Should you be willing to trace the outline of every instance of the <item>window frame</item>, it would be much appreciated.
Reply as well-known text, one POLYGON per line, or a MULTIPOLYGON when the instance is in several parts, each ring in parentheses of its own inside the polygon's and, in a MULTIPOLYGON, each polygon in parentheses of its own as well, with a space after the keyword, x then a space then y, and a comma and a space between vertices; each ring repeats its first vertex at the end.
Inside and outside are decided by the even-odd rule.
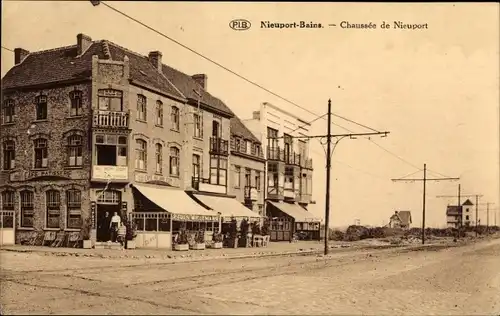
POLYGON ((67 166, 76 168, 77 167, 83 167, 83 136, 76 134, 72 134, 67 137, 67 145, 66 143, 67 149, 67 166), (72 157, 73 159, 73 164, 72 161, 72 157))
POLYGON ((197 111, 193 113, 194 131, 193 137, 199 139, 203 139, 203 115, 202 111, 197 111))
POLYGON ((11 98, 7 98, 3 101, 2 105, 2 109, 1 113, 2 117, 2 124, 9 124, 14 123, 15 109, 15 101, 11 98), (6 119, 9 118, 8 120, 6 119))
POLYGON ((34 169, 47 169, 48 167, 48 139, 43 137, 39 137, 33 141, 34 145, 34 169), (45 146, 41 146, 40 144, 43 140, 44 144, 45 142, 45 146), (38 159, 39 154, 41 158, 42 159, 38 159), (44 158, 46 161, 45 166, 44 163, 44 158), (37 163, 37 161, 40 161, 40 164, 37 163))
POLYGON ((7 139, 2 142, 2 170, 13 170, 15 167, 15 153, 16 145, 15 141, 11 139, 7 139), (11 148, 6 148, 10 146, 11 144, 11 148))
POLYGON ((83 115, 83 95, 82 91, 78 90, 74 90, 69 93, 70 103, 70 117, 78 117, 83 115), (72 112, 75 111, 75 113, 72 112))
POLYGON ((180 175, 180 150, 179 148, 175 146, 171 146, 169 149, 169 172, 170 176, 177 177, 181 176, 180 175))
POLYGON ((234 187, 237 188, 241 188, 241 166, 236 166, 235 164, 235 182, 234 187))
POLYGON ((69 229, 80 229, 82 225, 82 191, 77 189, 66 190, 66 227, 69 229), (79 223, 74 226, 72 222, 76 220, 79 223))
POLYGON ((162 101, 158 100, 156 102, 155 115, 156 113, 155 124, 157 126, 162 127, 164 126, 163 105, 162 101))
POLYGON ((136 154, 135 161, 135 169, 137 170, 146 171, 148 166, 147 165, 147 150, 148 146, 147 143, 148 142, 143 139, 136 139, 136 143, 135 154, 136 154), (141 158, 142 157, 143 164, 142 169, 140 165, 141 158))
POLYGON ((180 111, 179 107, 175 106, 171 106, 171 113, 170 118, 172 126, 172 130, 179 132, 180 130, 180 111))
POLYGON ((14 211, 15 207, 15 191, 10 189, 8 189, 1 192, 1 199, 2 197, 1 204, 2 202, 1 206, 2 210, 10 211, 14 211))
POLYGON ((198 179, 202 178, 201 173, 202 169, 201 168, 201 155, 197 154, 193 154, 192 157, 192 168, 193 166, 192 174, 193 178, 198 179))
POLYGON ((99 89, 98 92, 98 111, 117 112, 123 112, 123 91, 119 90, 111 89, 99 89), (111 109, 112 105, 112 101, 117 98, 119 101, 120 109, 118 110, 111 109), (104 103, 102 103, 103 100, 107 100, 107 107, 103 108, 104 103))
POLYGON ((47 95, 41 94, 35 97, 35 103, 36 107, 35 112, 35 121, 44 121, 48 120, 48 99, 47 95))
POLYGON ((29 190, 24 190, 20 192, 20 227, 23 228, 34 228, 34 192, 29 190), (31 224, 26 224, 25 221, 25 217, 31 218, 31 224))
POLYGON ((45 192, 45 228, 53 229, 56 228, 60 228, 61 212, 61 193, 57 190, 51 189, 46 191, 45 192), (50 218, 57 218, 57 225, 52 225, 50 218))
POLYGON ((147 122, 147 100, 146 96, 142 95, 143 94, 138 94, 137 97, 137 112, 136 119, 140 121, 147 122))
POLYGON ((163 145, 160 143, 156 143, 155 146, 155 169, 156 167, 155 172, 157 174, 163 174, 163 145))

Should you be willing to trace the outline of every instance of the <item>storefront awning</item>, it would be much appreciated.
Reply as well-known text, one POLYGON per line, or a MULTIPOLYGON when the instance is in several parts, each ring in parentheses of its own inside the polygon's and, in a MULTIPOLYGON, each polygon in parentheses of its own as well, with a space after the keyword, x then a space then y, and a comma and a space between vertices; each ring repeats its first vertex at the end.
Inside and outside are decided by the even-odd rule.
POLYGON ((283 212, 294 218, 295 222, 320 222, 322 219, 316 217, 311 213, 306 210, 299 205, 291 203, 281 202, 283 203, 276 202, 272 202, 268 202, 283 212))
POLYGON ((259 219, 262 217, 258 213, 254 212, 246 207, 240 202, 234 198, 223 197, 194 194, 194 197, 213 210, 220 213, 222 217, 228 218, 233 217, 237 218, 240 217, 259 219))
POLYGON ((215 212, 204 208, 186 194, 187 193, 180 189, 167 187, 150 186, 142 185, 132 185, 136 189, 148 199, 172 215, 172 219, 181 221, 185 220, 196 221, 194 220, 204 221, 202 220, 214 221, 218 219, 218 214, 215 212))

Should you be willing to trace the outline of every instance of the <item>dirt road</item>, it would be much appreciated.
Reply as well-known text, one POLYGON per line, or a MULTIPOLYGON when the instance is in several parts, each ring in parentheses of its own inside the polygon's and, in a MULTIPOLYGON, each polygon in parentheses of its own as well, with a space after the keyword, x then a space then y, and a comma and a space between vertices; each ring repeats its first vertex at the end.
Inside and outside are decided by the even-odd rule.
POLYGON ((242 314, 324 314, 445 315, 498 315, 500 311, 500 240, 496 239, 462 247, 411 251, 393 249, 340 252, 327 257, 305 256, 247 259, 233 259, 171 264, 144 260, 141 266, 124 260, 101 260, 94 258, 62 257, 43 256, 33 253, 2 252, 0 257, 2 266, 0 299, 4 313, 13 314, 242 314))

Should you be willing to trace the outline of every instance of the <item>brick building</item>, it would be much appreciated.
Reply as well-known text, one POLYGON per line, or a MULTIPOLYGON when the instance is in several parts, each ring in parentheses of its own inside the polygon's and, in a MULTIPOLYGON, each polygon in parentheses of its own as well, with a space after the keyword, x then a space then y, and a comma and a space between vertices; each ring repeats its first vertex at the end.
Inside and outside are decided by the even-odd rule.
MULTIPOLYGON (((194 222, 216 222, 213 215, 222 211, 216 207, 200 201, 196 196, 206 195, 223 198, 233 204, 237 201, 228 195, 228 181, 230 121, 234 114, 222 101, 207 92, 207 76, 202 74, 189 76, 162 63, 162 54, 156 51, 143 56, 105 40, 93 41, 87 35, 79 34, 75 45, 31 53, 23 49, 15 49, 15 66, 2 78, 2 104, 0 140, 2 144, 0 186, 2 210, 12 210, 16 215, 16 239, 18 243, 33 236, 33 232, 60 231, 81 231, 89 218, 92 229, 92 240, 98 241, 101 218, 106 213, 119 213, 123 218, 132 213, 140 231, 173 233, 178 228, 173 221, 188 221, 194 230, 194 222), (160 215, 167 210, 168 216, 160 215)), ((157 233, 155 245, 160 244, 157 233)))

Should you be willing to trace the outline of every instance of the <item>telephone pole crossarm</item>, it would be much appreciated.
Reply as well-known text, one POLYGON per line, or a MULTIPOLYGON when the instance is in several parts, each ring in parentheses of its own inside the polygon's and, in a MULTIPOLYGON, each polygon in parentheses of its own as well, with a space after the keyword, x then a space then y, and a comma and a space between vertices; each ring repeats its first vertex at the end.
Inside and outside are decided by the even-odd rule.
POLYGON ((425 180, 421 178, 411 178, 407 179, 390 179, 395 182, 398 181, 403 181, 401 182, 408 181, 456 181, 461 179, 459 178, 426 178, 425 180))
MULTIPOLYGON (((357 136, 365 136, 382 135, 387 136, 390 132, 386 131, 384 132, 379 132, 361 133, 341 134, 333 134, 329 136, 333 138, 342 137, 352 137, 350 138, 357 136)), ((291 136, 292 139, 303 139, 322 138, 326 138, 330 135, 317 135, 307 136, 303 135, 305 136, 291 136)), ((271 137, 268 136, 267 139, 283 139, 284 137, 285 136, 271 137)))

